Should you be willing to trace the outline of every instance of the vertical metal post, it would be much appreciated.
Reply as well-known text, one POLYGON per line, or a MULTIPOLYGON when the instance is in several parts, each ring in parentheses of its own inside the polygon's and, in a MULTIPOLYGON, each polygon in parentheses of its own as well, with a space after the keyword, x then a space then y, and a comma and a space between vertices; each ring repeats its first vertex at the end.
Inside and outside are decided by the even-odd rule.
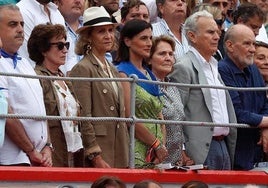
POLYGON ((138 79, 137 75, 130 75, 130 78, 133 78, 133 80, 134 81, 130 82, 131 95, 130 104, 130 116, 133 120, 133 121, 130 125, 129 136, 130 134, 130 143, 129 160, 129 167, 130 169, 134 169, 135 167, 135 118, 136 120, 135 113, 135 107, 136 89, 136 83, 138 79))

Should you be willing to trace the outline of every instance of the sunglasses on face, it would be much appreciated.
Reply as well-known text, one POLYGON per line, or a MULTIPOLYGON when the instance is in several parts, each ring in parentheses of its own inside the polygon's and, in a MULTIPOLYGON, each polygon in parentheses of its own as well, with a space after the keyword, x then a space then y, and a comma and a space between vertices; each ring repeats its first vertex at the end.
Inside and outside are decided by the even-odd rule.
POLYGON ((65 47, 66 47, 68 51, 70 44, 69 42, 63 43, 65 42, 57 42, 55 43, 50 43, 50 45, 56 45, 58 49, 59 50, 63 50, 64 48, 65 47))
POLYGON ((216 23, 218 26, 222 26, 223 22, 224 24, 224 19, 214 19, 216 23))
POLYGON ((221 4, 223 8, 224 8, 228 6, 228 2, 213 2, 212 5, 218 7, 220 7, 221 4))

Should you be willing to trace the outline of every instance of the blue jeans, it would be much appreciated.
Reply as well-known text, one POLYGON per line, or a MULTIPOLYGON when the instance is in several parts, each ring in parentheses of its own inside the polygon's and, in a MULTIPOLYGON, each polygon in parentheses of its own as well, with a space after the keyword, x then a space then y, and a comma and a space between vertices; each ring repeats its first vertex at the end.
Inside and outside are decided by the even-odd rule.
POLYGON ((208 169, 213 170, 231 170, 231 163, 229 154, 224 140, 220 141, 212 140, 210 145, 210 149, 209 150, 208 155, 204 163, 204 165, 208 166, 208 169))

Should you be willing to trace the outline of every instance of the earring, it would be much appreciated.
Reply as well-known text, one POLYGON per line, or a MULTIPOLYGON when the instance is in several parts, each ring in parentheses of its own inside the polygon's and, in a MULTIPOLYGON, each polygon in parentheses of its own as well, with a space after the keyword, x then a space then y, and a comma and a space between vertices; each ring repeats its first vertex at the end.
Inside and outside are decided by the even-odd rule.
POLYGON ((86 47, 86 54, 89 54, 90 50, 91 52, 92 47, 91 46, 91 42, 89 42, 86 47))

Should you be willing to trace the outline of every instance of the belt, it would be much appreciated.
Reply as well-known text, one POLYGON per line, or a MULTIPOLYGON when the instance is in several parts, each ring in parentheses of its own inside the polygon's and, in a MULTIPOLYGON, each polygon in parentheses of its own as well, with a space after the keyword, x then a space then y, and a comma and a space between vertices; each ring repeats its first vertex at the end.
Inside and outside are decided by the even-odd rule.
POLYGON ((219 136, 213 136, 212 139, 216 141, 223 141, 225 137, 225 135, 221 135, 219 136))

